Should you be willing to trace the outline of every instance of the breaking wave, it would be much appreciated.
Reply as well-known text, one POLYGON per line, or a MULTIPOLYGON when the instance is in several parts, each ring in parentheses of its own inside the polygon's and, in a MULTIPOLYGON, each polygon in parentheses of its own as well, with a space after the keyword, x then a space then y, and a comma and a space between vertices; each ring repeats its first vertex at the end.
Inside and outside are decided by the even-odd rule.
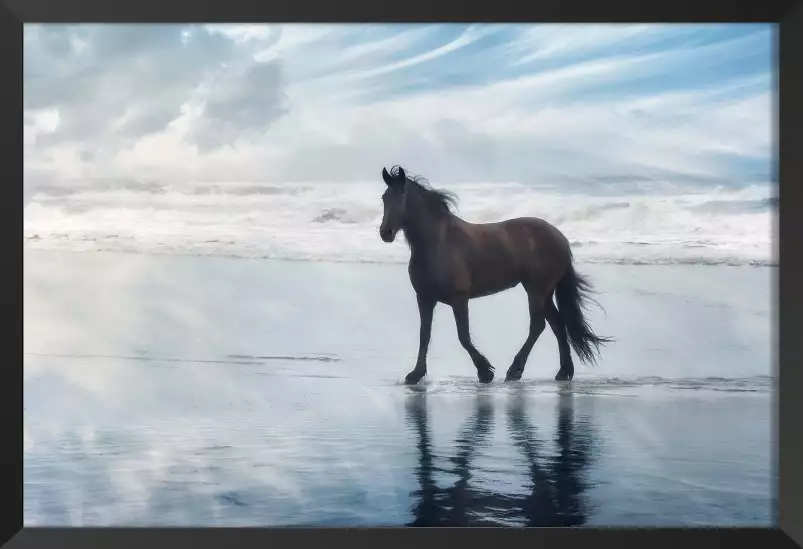
MULTIPOLYGON (((410 250, 401 242, 385 245, 376 234, 382 215, 382 183, 281 185, 229 184, 172 186, 133 182, 79 187, 41 187, 31 191, 24 212, 24 239, 26 250, 103 251, 345 262, 407 262, 410 250)), ((460 196, 460 216, 471 222, 489 222, 520 216, 539 216, 558 226, 570 238, 577 261, 631 264, 690 264, 775 265, 773 239, 778 200, 771 185, 758 185, 735 190, 719 188, 698 193, 635 194, 618 196, 588 196, 517 184, 464 184, 448 187, 460 196)))

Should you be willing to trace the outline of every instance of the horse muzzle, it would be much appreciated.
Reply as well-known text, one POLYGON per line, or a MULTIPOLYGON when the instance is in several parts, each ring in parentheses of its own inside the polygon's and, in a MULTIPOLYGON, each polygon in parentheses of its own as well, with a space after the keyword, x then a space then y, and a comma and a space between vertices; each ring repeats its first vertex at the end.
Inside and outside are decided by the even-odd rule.
POLYGON ((383 228, 381 227, 379 232, 382 240, 387 243, 392 243, 395 239, 397 231, 389 228, 383 228))

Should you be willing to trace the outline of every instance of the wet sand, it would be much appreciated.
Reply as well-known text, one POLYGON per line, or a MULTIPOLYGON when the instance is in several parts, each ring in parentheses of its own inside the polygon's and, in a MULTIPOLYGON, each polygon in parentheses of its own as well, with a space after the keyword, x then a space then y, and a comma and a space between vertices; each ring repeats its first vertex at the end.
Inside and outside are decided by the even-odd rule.
POLYGON ((27 525, 578 525, 768 525, 774 521, 770 284, 774 269, 751 267, 578 265, 597 287, 606 312, 591 310, 595 330, 617 338, 595 370, 580 366, 571 385, 550 381, 557 368, 557 344, 548 329, 537 343, 521 383, 505 384, 500 378, 526 336, 527 310, 522 289, 471 302, 472 331, 477 345, 497 367, 497 381, 482 387, 457 339, 449 310, 437 308, 427 380, 415 389, 400 384, 415 359, 419 319, 403 265, 338 264, 92 253, 26 252, 25 258, 25 520, 27 525))

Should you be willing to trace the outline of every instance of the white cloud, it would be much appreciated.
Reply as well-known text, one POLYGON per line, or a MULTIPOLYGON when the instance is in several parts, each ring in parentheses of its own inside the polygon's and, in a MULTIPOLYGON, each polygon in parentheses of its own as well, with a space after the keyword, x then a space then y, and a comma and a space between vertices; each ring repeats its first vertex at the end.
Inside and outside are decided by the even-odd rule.
POLYGON ((558 24, 545 27, 539 26, 529 27, 511 49, 522 56, 513 62, 519 64, 556 57, 563 55, 576 55, 580 53, 592 52, 597 48, 615 45, 628 44, 639 45, 641 39, 660 36, 654 25, 647 24, 629 25, 607 24, 590 25, 558 24))
POLYGON ((112 30, 108 27, 26 27, 26 186, 47 173, 51 179, 134 177, 179 181, 198 180, 301 181, 373 179, 381 166, 404 162, 434 179, 517 180, 557 176, 590 177, 615 175, 736 177, 735 161, 769 161, 772 141, 771 58, 740 69, 738 62, 750 49, 770 52, 771 32, 755 30, 718 36, 704 26, 607 25, 535 26, 477 25, 461 29, 451 25, 378 26, 338 25, 227 25, 184 28, 154 25, 112 30))
POLYGON ((36 144, 37 138, 40 135, 53 133, 58 127, 60 120, 58 109, 52 108, 51 109, 29 110, 25 111, 24 120, 24 141, 27 148, 36 144))

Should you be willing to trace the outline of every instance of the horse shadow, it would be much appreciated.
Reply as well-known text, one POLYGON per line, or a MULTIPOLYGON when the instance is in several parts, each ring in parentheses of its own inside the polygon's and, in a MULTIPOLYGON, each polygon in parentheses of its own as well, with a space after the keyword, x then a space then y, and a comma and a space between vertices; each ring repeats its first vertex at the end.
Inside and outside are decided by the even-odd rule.
POLYGON ((515 449, 526 461, 529 486, 524 494, 516 495, 496 492, 484 486, 472 486, 473 460, 494 429, 495 402, 486 395, 478 395, 476 408, 455 441, 456 452, 449 460, 452 466, 448 469, 437 466, 437 456, 433 453, 426 392, 415 392, 406 401, 406 419, 417 440, 418 461, 416 467, 417 489, 411 493, 414 504, 412 508, 413 520, 406 526, 503 526, 522 525, 530 527, 549 526, 573 527, 585 525, 590 515, 590 507, 585 496, 587 485, 583 479, 583 473, 593 461, 597 445, 592 426, 586 421, 575 421, 571 393, 558 396, 556 425, 552 448, 548 448, 548 441, 537 439, 535 427, 529 419, 525 396, 512 394, 506 408, 506 428, 515 449), (453 473, 458 478, 451 486, 439 487, 434 476, 443 472, 453 473))

